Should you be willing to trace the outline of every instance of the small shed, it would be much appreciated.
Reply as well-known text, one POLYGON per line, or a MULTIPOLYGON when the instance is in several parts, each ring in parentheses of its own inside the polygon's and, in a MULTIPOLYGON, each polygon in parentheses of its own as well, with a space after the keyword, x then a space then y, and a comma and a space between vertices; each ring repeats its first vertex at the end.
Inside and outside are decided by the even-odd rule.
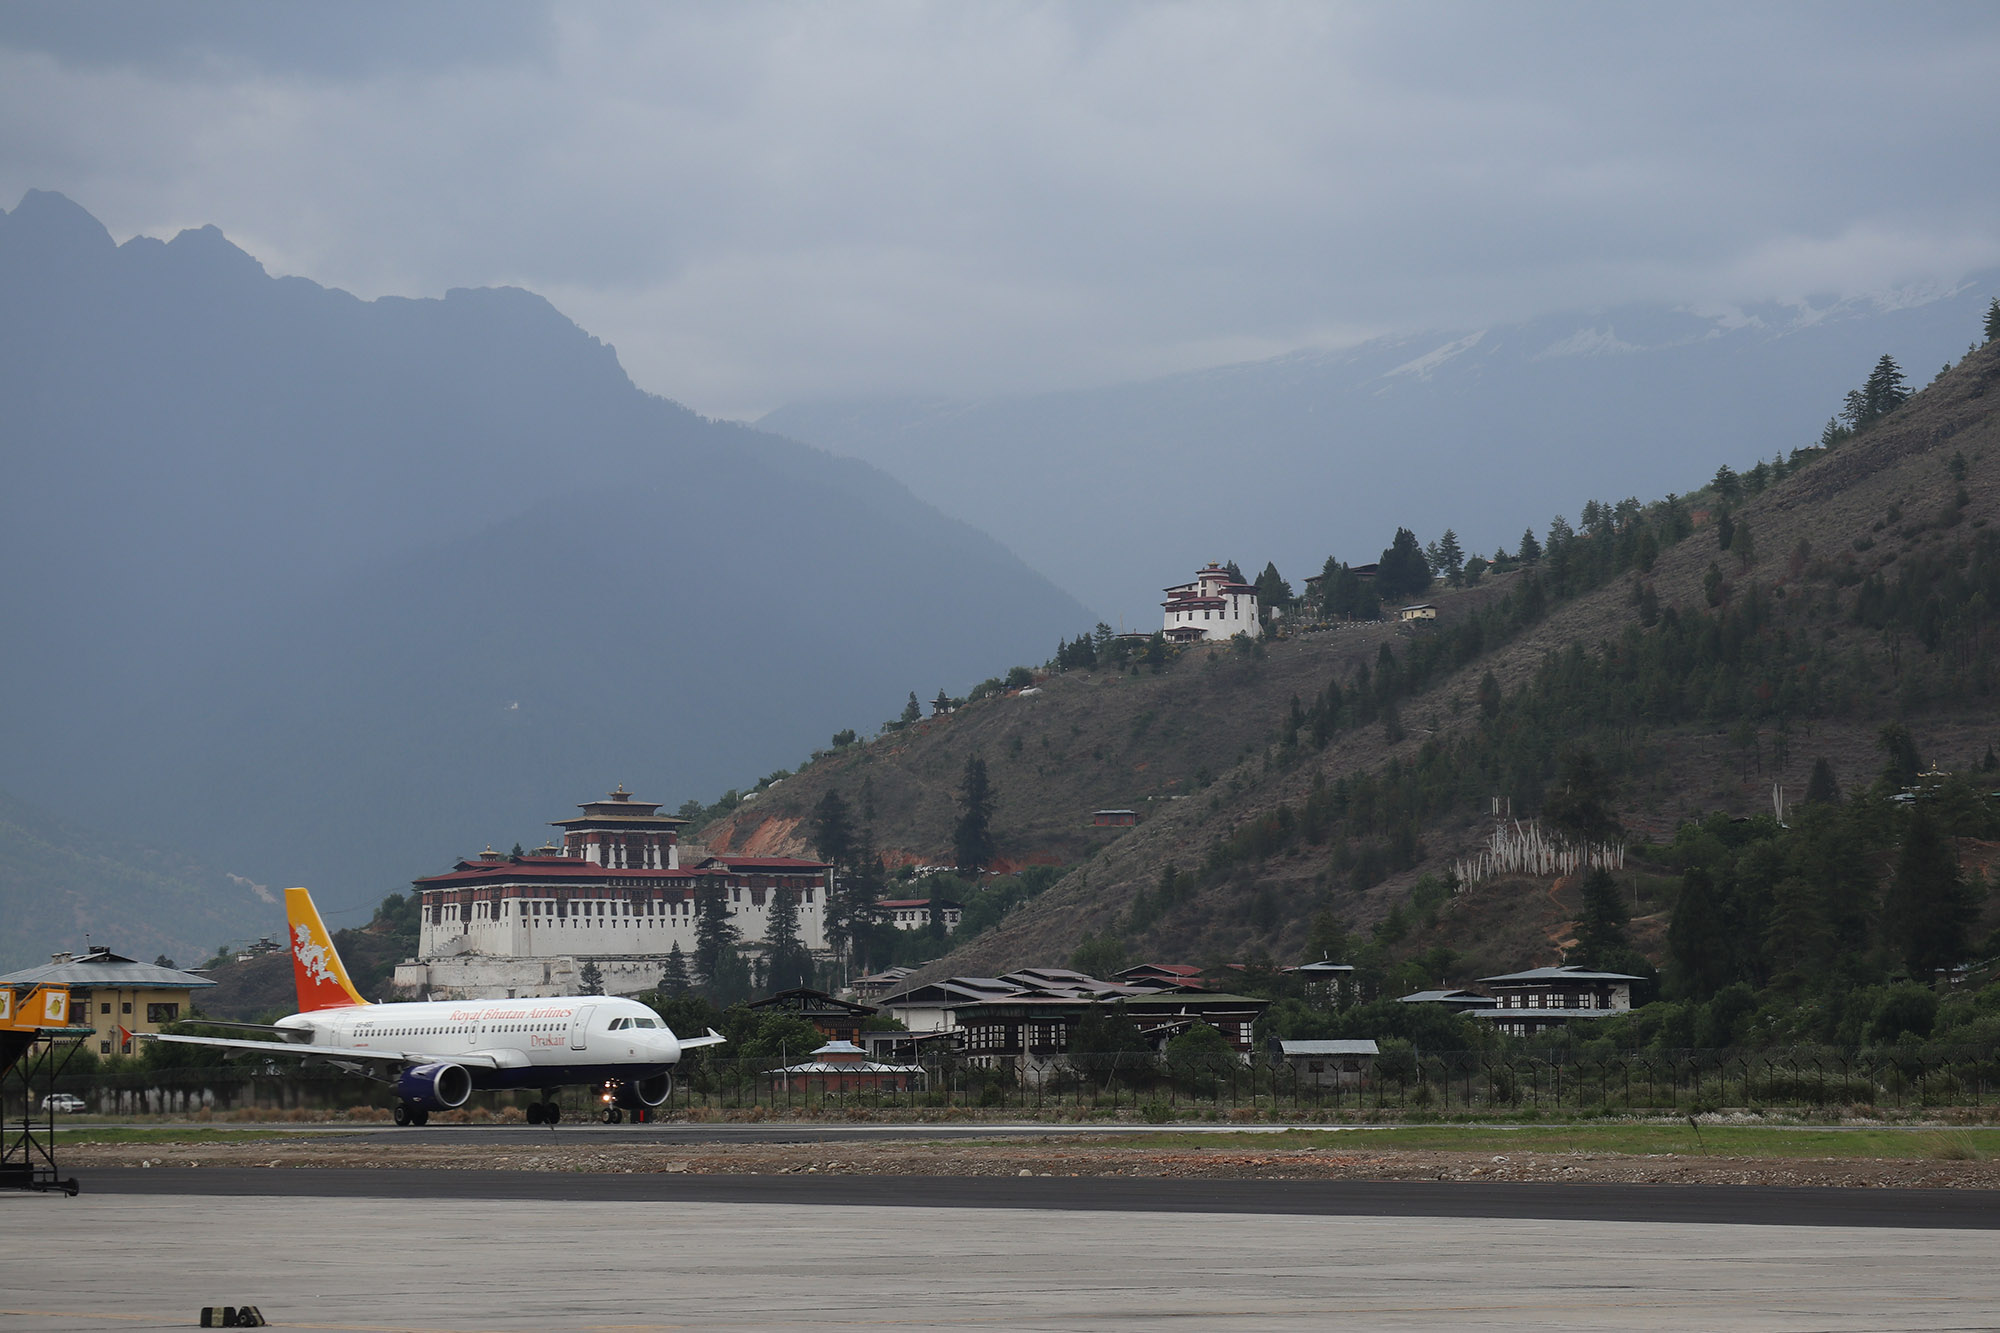
POLYGON ((1137 824, 1138 817, 1135 811, 1128 809, 1101 809, 1093 812, 1092 822, 1095 827, 1114 827, 1133 826, 1137 824))
POLYGON ((1437 616, 1437 608, 1431 604, 1415 604, 1400 608, 1397 614, 1399 621, 1406 622, 1424 620, 1435 620, 1437 616))
POLYGON ((1379 1050, 1377 1042, 1370 1039, 1292 1040, 1273 1039, 1270 1044, 1273 1058, 1289 1066, 1301 1088, 1351 1088, 1363 1086, 1372 1080, 1374 1062, 1379 1050))

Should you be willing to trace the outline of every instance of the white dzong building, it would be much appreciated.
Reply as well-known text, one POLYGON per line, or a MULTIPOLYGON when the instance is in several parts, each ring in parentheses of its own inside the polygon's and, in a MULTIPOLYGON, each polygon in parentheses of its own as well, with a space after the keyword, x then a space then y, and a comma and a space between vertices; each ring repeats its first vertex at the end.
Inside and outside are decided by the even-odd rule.
POLYGON ((1164 589, 1168 599, 1164 602, 1164 636, 1175 643, 1230 639, 1239 632, 1253 638, 1262 635, 1256 589, 1226 568, 1212 562, 1197 573, 1193 581, 1164 589))
POLYGON ((609 994, 630 994, 653 988, 674 946, 691 959, 695 948, 698 893, 719 893, 743 944, 753 948, 767 933, 772 906, 781 892, 796 902, 799 940, 812 951, 826 950, 825 912, 830 869, 825 863, 790 857, 713 855, 690 867, 681 865, 678 831, 688 821, 659 813, 659 804, 637 800, 620 788, 604 799, 580 805, 581 815, 552 823, 563 830, 563 844, 516 856, 491 851, 458 862, 451 871, 414 880, 421 917, 418 956, 396 968, 395 982, 410 991, 442 998, 491 998, 573 994, 584 962, 596 963, 609 994))

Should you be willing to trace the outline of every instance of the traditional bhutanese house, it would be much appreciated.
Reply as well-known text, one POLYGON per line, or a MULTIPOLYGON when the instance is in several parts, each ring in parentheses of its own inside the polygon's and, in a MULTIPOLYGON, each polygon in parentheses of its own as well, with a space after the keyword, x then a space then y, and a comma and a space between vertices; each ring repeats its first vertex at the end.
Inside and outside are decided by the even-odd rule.
POLYGON ((1167 641, 1179 645, 1183 645, 1203 641, 1207 636, 1200 627, 1182 625, 1169 628, 1164 631, 1164 636, 1167 641))
POLYGON ((952 977, 891 993, 879 1001, 880 1011, 900 1022, 911 1032, 928 1033, 948 1031, 956 1027, 952 1016, 954 1005, 1018 993, 1022 987, 996 978, 952 977))
POLYGON ((1436 989, 1416 992, 1399 997, 1397 1002, 1412 1004, 1434 1004, 1460 1012, 1496 1008, 1499 1002, 1491 997, 1460 989, 1436 989))
MULTIPOLYGON (((900 931, 916 931, 927 929, 931 919, 932 900, 927 898, 884 900, 873 905, 877 915, 900 931)), ((940 899, 937 905, 943 927, 947 930, 955 929, 963 917, 962 905, 952 900, 940 899)))
POLYGON ((1400 608, 1397 613, 1399 621, 1434 621, 1437 617, 1437 608, 1431 604, 1415 604, 1400 608))
POLYGON ((813 1051, 811 1060, 770 1071, 772 1081, 787 1088, 826 1093, 911 1091, 921 1089, 925 1071, 921 1065, 884 1063, 871 1060, 865 1051, 848 1041, 831 1041, 813 1051))
POLYGON ((1163 964, 1147 963, 1129 967, 1114 974, 1114 980, 1126 984, 1166 989, 1173 988, 1204 989, 1200 968, 1186 964, 1163 964))
POLYGON ((1120 827, 1137 825, 1138 817, 1135 811, 1128 809, 1105 809, 1093 811, 1092 824, 1097 827, 1120 827))
POLYGON ((910 976, 917 970, 913 967, 897 966, 853 980, 849 989, 857 1000, 864 1001, 876 1000, 893 992, 910 976))
POLYGON ((1498 1004, 1493 1008, 1467 1010, 1468 1016, 1494 1023, 1498 1030, 1512 1035, 1529 1036, 1580 1021, 1593 1020, 1631 1011, 1631 985, 1644 979, 1628 974, 1591 971, 1575 967, 1540 967, 1517 973, 1481 979, 1495 994, 1498 1004))
POLYGON ((1343 991, 1352 988, 1354 969, 1352 965, 1337 964, 1324 960, 1285 969, 1302 980, 1306 998, 1315 1004, 1332 1005, 1338 1001, 1343 991))
POLYGON ((1189 639, 1225 640, 1239 633, 1255 638, 1261 634, 1256 589, 1213 562, 1197 572, 1194 581, 1165 589, 1163 631, 1169 639, 1180 643, 1189 639))
POLYGON ((1290 1069, 1301 1088, 1327 1089, 1363 1087, 1372 1077, 1374 1060, 1379 1053, 1378 1044, 1371 1039, 1298 1040, 1271 1039, 1270 1054, 1290 1069))
POLYGON ((157 1032, 166 1025, 186 1019, 192 1010, 191 993, 217 984, 206 977, 121 956, 97 946, 81 956, 65 952, 52 955, 50 963, 0 976, 0 986, 26 991, 35 985, 69 988, 68 1023, 94 1029, 88 1046, 100 1055, 133 1054, 136 1034, 157 1032))
POLYGON ((758 1011, 787 1013, 805 1020, 830 1041, 858 1042, 863 1022, 877 1012, 873 1007, 841 1000, 825 992, 810 988, 793 988, 748 1003, 747 1008, 758 1011))
POLYGON ((1092 1005, 1121 1005, 1127 1018, 1158 1047, 1197 1021, 1219 1030, 1242 1060, 1250 1058, 1252 1025, 1270 1002, 1250 997, 1214 992, 1163 992, 1097 982, 1091 991, 1052 986, 1023 990, 1017 994, 960 1004, 952 1010, 965 1060, 979 1067, 1012 1069, 1023 1081, 1040 1082, 1066 1057, 1075 1026, 1092 1012, 1092 1005))

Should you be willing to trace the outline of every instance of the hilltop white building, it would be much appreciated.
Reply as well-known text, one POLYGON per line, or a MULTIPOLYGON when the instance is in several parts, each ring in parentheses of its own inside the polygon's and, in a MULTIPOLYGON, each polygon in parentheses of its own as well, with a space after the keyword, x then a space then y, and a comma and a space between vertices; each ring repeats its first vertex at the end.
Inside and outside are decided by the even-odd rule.
POLYGON ((1165 589, 1163 634, 1172 642, 1188 642, 1229 639, 1239 632, 1254 638, 1261 635, 1256 589, 1233 575, 1231 571, 1212 562, 1198 572, 1193 581, 1165 589))

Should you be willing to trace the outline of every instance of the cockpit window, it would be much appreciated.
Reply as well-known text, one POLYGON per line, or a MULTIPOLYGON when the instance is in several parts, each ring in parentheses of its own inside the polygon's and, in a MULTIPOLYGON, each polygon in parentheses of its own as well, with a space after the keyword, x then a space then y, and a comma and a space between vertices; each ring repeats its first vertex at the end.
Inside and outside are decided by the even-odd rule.
POLYGON ((659 1025, 655 1019, 648 1017, 642 1017, 633 1020, 635 1026, 641 1028, 656 1029, 659 1025))

